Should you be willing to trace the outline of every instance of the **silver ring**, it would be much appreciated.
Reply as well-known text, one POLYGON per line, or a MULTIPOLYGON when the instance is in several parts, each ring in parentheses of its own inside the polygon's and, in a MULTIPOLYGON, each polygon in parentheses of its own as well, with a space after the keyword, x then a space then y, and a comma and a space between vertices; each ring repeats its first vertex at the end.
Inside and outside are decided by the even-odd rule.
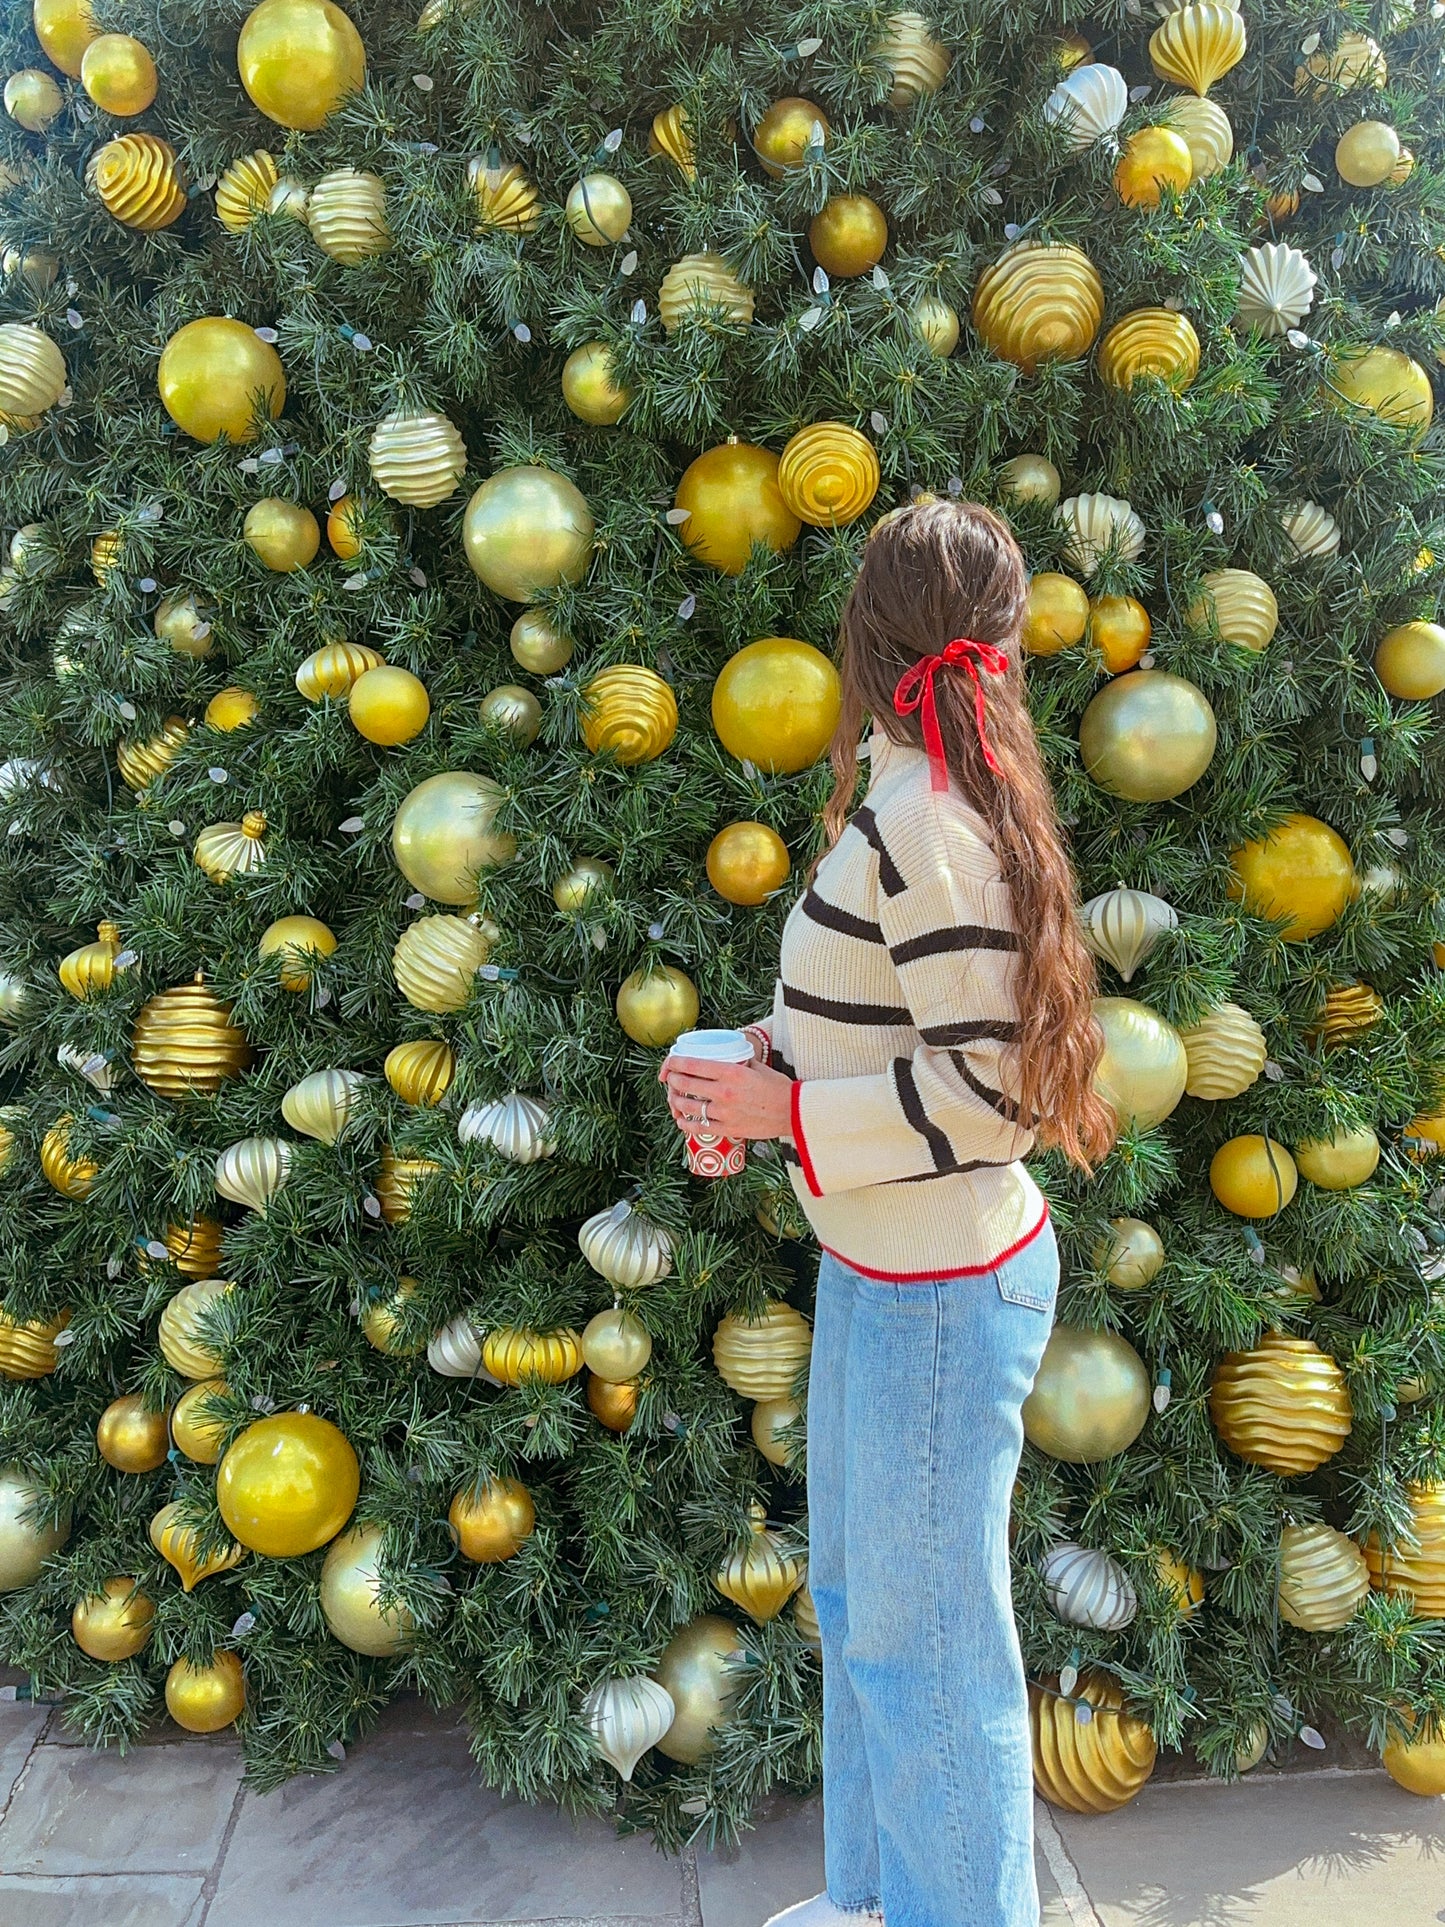
POLYGON ((708 1129, 710 1125, 710 1121, 708 1113, 707 1101, 704 1097, 700 1102, 700 1113, 698 1121, 703 1129, 708 1129))

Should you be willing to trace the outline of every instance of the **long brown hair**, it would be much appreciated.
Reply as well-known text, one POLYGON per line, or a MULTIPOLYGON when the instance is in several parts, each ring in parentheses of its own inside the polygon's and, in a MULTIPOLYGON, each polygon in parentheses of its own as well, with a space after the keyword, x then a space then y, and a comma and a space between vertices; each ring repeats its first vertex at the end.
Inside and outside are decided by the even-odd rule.
POLYGON ((950 778, 988 827, 1022 940, 1015 978, 1019 1017, 1013 1059, 1021 1115, 1036 1118, 1039 1139, 1085 1169, 1108 1152, 1115 1135, 1114 1116, 1092 1087, 1102 1039, 1092 1014, 1096 972, 1077 925, 1074 879, 1026 702, 1020 640, 1028 579, 1021 552, 1005 524, 988 509, 969 503, 924 499, 884 517, 871 534, 841 621, 842 709, 830 752, 837 785, 823 815, 829 848, 842 834, 856 791, 858 743, 866 715, 892 742, 923 747, 920 713, 898 716, 893 699, 898 680, 914 665, 960 636, 991 643, 1008 653, 1007 673, 983 676, 988 740, 998 769, 986 762, 976 718, 974 682, 959 668, 939 668, 934 681, 937 714, 950 778))

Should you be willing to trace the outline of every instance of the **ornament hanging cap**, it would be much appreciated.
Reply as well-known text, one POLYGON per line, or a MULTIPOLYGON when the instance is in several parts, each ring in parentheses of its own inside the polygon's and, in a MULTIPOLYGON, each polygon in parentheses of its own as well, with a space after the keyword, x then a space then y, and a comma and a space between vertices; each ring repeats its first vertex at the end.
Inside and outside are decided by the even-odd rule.
POLYGON ((990 675, 1004 675, 1009 664, 1006 652, 987 642, 967 637, 951 639, 942 652, 922 658, 900 677, 894 693, 894 711, 901 717, 921 711, 921 726, 930 766, 932 788, 940 793, 948 789, 949 777, 941 730, 937 713, 934 680, 938 668, 962 668, 973 682, 976 726, 985 763, 997 775, 1003 774, 987 737, 985 696, 980 671, 990 675))

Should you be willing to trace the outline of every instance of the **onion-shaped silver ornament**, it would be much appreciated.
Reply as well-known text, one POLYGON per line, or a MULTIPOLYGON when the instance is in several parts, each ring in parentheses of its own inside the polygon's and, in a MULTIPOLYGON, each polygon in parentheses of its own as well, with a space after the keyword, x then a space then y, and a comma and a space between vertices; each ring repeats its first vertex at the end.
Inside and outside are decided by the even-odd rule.
POLYGON ((1106 1553, 1067 1541, 1050 1547, 1039 1564, 1050 1609, 1066 1623, 1104 1632, 1116 1632, 1129 1625, 1137 1613, 1137 1599, 1134 1587, 1122 1567, 1106 1553))
POLYGON ((548 1135, 550 1108, 540 1101, 520 1093, 511 1093, 497 1100, 469 1105, 458 1120, 457 1131, 459 1140, 465 1144, 486 1142, 504 1159, 526 1165, 553 1155, 557 1145, 548 1135))
POLYGON ((1163 932, 1177 927, 1178 917, 1173 907, 1157 896, 1121 885, 1089 900, 1080 911, 1084 942, 1094 954, 1110 964, 1128 984, 1163 932))
POLYGON ((640 1289, 670 1274, 674 1249, 669 1235, 624 1200, 586 1220, 578 1235, 579 1246, 588 1263, 609 1283, 620 1289, 640 1289))
POLYGON ((670 1729, 676 1713, 674 1700, 666 1688, 643 1674, 602 1681, 589 1691, 581 1712, 599 1754, 617 1771, 624 1782, 630 1782, 637 1763, 670 1729))

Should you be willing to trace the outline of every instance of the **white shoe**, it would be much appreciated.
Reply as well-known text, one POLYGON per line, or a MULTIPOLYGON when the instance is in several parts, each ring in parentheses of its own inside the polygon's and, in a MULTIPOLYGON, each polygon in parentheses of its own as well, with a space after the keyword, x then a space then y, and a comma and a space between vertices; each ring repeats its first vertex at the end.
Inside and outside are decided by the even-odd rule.
POLYGON ((765 1927, 883 1927, 882 1913, 874 1910, 846 1910, 836 1906, 824 1893, 787 1908, 773 1916, 765 1923, 765 1927))

